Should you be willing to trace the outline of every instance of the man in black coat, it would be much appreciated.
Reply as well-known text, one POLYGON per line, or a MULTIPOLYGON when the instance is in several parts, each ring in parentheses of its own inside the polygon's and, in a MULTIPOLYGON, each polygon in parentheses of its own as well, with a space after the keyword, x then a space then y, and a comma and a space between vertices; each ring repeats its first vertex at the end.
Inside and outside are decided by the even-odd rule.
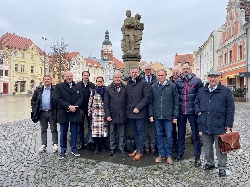
MULTIPOLYGON (((156 145, 156 131, 155 124, 154 122, 150 122, 148 112, 147 110, 147 116, 145 120, 145 138, 144 142, 145 150, 146 154, 148 155, 150 151, 150 147, 151 148, 151 152, 154 156, 156 153, 155 147, 156 145)), ((149 85, 150 87, 154 84, 158 82, 158 81, 157 77, 153 74, 152 70, 152 66, 148 64, 147 63, 144 67, 145 79, 149 85)), ((145 107, 148 108, 148 107, 149 106, 145 107)))
POLYGON ((119 149, 121 153, 122 156, 126 156, 126 154, 124 150, 125 146, 126 124, 127 120, 126 116, 127 98, 126 87, 127 86, 122 83, 122 79, 121 72, 119 71, 115 71, 113 77, 113 83, 106 87, 104 97, 104 106, 105 116, 108 122, 109 122, 110 130, 110 151, 109 156, 113 156, 115 153, 116 143, 115 145, 116 136, 117 126, 119 126, 119 149))
POLYGON ((147 115, 147 107, 150 97, 150 87, 143 76, 139 76, 139 70, 137 67, 133 67, 130 71, 131 75, 131 77, 128 81, 127 86, 127 117, 129 118, 129 122, 134 133, 136 148, 134 152, 129 154, 128 156, 133 157, 133 161, 137 161, 140 160, 143 155, 144 139, 144 134, 145 130, 144 127, 145 119, 147 115))
POLYGON ((81 107, 80 105, 81 113, 81 121, 79 122, 78 133, 78 137, 80 142, 80 146, 77 148, 80 149, 80 150, 84 148, 84 124, 85 118, 87 119, 88 129, 88 133, 86 143, 90 145, 91 141, 87 139, 92 138, 88 136, 92 135, 91 134, 90 122, 90 118, 88 115, 88 105, 90 94, 92 89, 95 89, 95 87, 94 83, 90 82, 89 79, 90 75, 89 71, 83 71, 82 74, 82 81, 77 83, 78 90, 79 89, 81 89, 83 94, 83 101, 81 107))
POLYGON ((50 125, 50 127, 52 135, 53 148, 53 152, 57 152, 58 150, 58 134, 56 120, 56 106, 55 93, 55 89, 51 84, 52 80, 50 76, 46 74, 43 78, 43 81, 44 85, 40 87, 39 87, 35 90, 31 100, 31 104, 32 110, 31 117, 33 122, 36 123, 40 120, 41 134, 41 138, 42 144, 40 148, 39 149, 39 153, 45 152, 47 145, 47 136, 48 122, 50 125))
POLYGON ((204 167, 204 170, 209 170, 215 168, 213 145, 215 142, 216 156, 217 154, 219 172, 219 176, 222 177, 226 176, 226 170, 227 154, 223 154, 219 151, 218 142, 218 136, 223 133, 231 130, 233 126, 235 110, 235 106, 233 97, 232 93, 230 89, 224 86, 219 82, 220 78, 220 73, 212 69, 208 73, 208 83, 202 88, 199 91, 195 101, 195 110, 198 115, 198 128, 201 133, 202 131, 203 145, 205 154, 205 158, 207 162, 204 167))
POLYGON ((59 159, 64 159, 66 153, 67 147, 67 135, 69 124, 70 122, 70 127, 71 137, 70 141, 71 153, 75 156, 80 156, 80 155, 76 147, 77 134, 78 128, 78 123, 80 119, 80 114, 79 107, 82 103, 83 97, 81 89, 77 89, 77 85, 76 84, 73 80, 73 73, 69 71, 64 74, 65 81, 56 85, 56 99, 58 106, 58 122, 60 125, 60 142, 61 152, 59 156, 59 159))

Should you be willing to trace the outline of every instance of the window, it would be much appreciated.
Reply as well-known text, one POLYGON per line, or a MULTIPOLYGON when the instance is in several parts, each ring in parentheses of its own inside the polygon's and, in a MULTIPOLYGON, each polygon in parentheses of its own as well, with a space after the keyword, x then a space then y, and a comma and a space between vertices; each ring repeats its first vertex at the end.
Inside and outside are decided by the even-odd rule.
POLYGON ((0 60, 0 65, 3 65, 3 61, 5 60, 1 59, 0 60))
POLYGON ((225 40, 229 39, 228 38, 228 30, 226 33, 226 39, 225 40))
POLYGON ((21 54, 21 58, 23 58, 23 60, 25 56, 23 52, 21 54))
POLYGON ((181 62, 178 62, 178 66, 181 66, 181 62))
POLYGON ((34 73, 34 66, 31 66, 31 73, 34 73))
POLYGON ((10 76, 8 74, 8 70, 5 70, 5 76, 10 76))
POLYGON ((30 57, 31 57, 31 60, 34 60, 34 55, 32 53, 30 57))
POLYGON ((53 78, 55 78, 55 74, 53 74, 53 78))
POLYGON ((40 74, 43 74, 42 69, 40 66, 40 74))
POLYGON ((24 72, 24 66, 25 65, 21 64, 21 72, 24 72))
POLYGON ((230 50, 229 53, 229 63, 232 63, 232 50, 230 50))
POLYGON ((14 67, 16 73, 17 71, 18 73, 18 64, 15 64, 15 69, 14 67))
POLYGON ((3 70, 0 70, 0 76, 3 76, 3 70))
POLYGON ((232 36, 234 36, 234 25, 232 28, 232 36))
POLYGON ((184 63, 189 65, 189 62, 186 62, 184 63))
POLYGON ((224 56, 224 64, 227 64, 227 53, 225 53, 224 56))
POLYGON ((238 60, 241 60, 242 58, 242 45, 238 46, 238 60))
POLYGON ((14 56, 17 57, 18 56, 18 52, 16 51, 14 51, 14 56))

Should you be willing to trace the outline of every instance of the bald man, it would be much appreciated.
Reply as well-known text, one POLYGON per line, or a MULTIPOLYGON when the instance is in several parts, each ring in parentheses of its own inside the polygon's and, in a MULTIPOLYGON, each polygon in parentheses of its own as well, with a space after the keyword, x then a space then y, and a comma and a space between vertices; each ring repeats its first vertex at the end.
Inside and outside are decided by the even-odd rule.
POLYGON ((185 150, 185 141, 186 127, 187 119, 189 122, 191 127, 193 140, 194 144, 194 148, 195 166, 199 167, 200 166, 201 166, 200 156, 201 152, 201 145, 198 128, 197 117, 196 112, 195 114, 194 102, 196 98, 198 91, 203 85, 201 81, 201 79, 197 78, 192 72, 191 74, 191 70, 188 64, 184 64, 182 67, 182 73, 178 79, 177 78, 176 85, 178 90, 179 96, 179 107, 178 130, 178 155, 175 159, 175 161, 179 161, 183 159, 185 150))
POLYGON ((58 105, 58 122, 60 125, 60 143, 61 151, 59 155, 60 160, 65 158, 67 147, 67 135, 69 124, 70 124, 71 139, 70 140, 71 153, 76 157, 80 156, 80 155, 76 147, 77 134, 78 128, 78 123, 80 119, 80 115, 79 108, 81 105, 83 101, 83 97, 81 89, 78 89, 76 84, 73 80, 73 73, 69 71, 67 71, 64 75, 65 81, 56 85, 56 101, 58 105))

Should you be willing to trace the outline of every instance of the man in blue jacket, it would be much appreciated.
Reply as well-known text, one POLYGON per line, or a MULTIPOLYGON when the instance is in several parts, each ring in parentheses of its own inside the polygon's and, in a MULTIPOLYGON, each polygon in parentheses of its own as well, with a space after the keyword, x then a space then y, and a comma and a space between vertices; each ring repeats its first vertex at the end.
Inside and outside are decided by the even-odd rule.
POLYGON ((187 118, 189 122, 191 127, 193 140, 194 144, 194 148, 195 166, 201 166, 200 156, 201 152, 201 145, 198 128, 197 119, 197 115, 195 114, 194 103, 198 91, 203 85, 200 79, 196 77, 192 72, 191 74, 190 68, 188 64, 184 64, 182 68, 182 72, 181 77, 177 79, 176 84, 178 90, 179 96, 179 107, 178 130, 178 155, 175 159, 175 161, 179 161, 183 159, 184 155, 185 147, 185 140, 186 128, 187 118))
POLYGON ((205 154, 205 158, 207 162, 204 167, 204 170, 209 170, 215 168, 213 143, 215 143, 216 155, 217 155, 219 172, 219 176, 222 177, 226 176, 226 170, 227 154, 223 154, 219 151, 218 144, 218 136, 226 131, 230 131, 233 125, 234 120, 235 106, 233 97, 232 93, 230 89, 224 86, 219 82, 220 78, 220 73, 212 69, 208 73, 208 82, 204 87, 200 89, 195 101, 195 110, 198 115, 198 119, 199 131, 202 132, 203 145, 205 154))

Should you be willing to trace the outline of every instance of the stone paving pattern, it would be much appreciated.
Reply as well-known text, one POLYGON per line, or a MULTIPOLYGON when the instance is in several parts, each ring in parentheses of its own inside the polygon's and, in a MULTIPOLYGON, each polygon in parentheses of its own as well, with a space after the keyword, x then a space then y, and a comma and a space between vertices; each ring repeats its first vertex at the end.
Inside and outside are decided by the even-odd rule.
MULTIPOLYGON (((37 145, 41 142, 37 142, 39 134, 39 125, 26 118, 22 120, 11 122, 5 122, 2 111, 0 114, 1 123, 0 124, 0 186, 22 186, 26 187, 45 186, 108 186, 126 187, 135 186, 140 187, 145 186, 166 187, 164 186, 179 187, 188 186, 192 187, 205 186, 221 186, 225 187, 230 186, 250 186, 250 161, 249 157, 250 143, 250 132, 249 128, 250 122, 250 104, 237 104, 234 128, 240 131, 241 135, 241 142, 242 148, 236 152, 228 154, 228 168, 229 170, 227 178, 219 178, 217 169, 212 170, 207 172, 202 170, 202 168, 196 168, 193 164, 193 158, 187 159, 172 165, 166 165, 165 162, 144 167, 139 167, 137 162, 134 166, 84 158, 84 156, 76 158, 69 154, 64 161, 58 160, 58 155, 50 152, 41 154, 38 154, 38 149, 37 145)), ((205 163, 203 152, 202 158, 203 166, 205 163)), ((106 154, 108 158, 108 152, 106 154)))

